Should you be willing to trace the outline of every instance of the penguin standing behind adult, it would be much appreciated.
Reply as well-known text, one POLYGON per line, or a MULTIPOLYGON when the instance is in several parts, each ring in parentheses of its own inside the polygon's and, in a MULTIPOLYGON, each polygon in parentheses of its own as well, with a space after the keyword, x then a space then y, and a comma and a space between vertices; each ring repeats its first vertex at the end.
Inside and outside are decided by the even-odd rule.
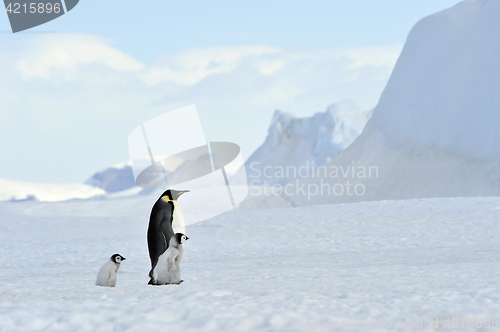
POLYGON ((121 262, 125 260, 125 258, 118 254, 113 254, 107 262, 103 265, 98 273, 96 281, 96 285, 100 286, 109 287, 115 287, 117 280, 117 270, 119 269, 121 262))
POLYGON ((174 232, 185 234, 185 227, 184 218, 180 204, 176 201, 183 193, 190 192, 187 190, 180 191, 169 189, 162 194, 153 206, 150 216, 150 220, 147 235, 149 254, 151 262, 151 269, 149 273, 150 279, 149 284, 153 284, 153 271, 158 262, 158 258, 168 249, 170 240, 174 236, 174 232))
POLYGON ((181 233, 177 233, 169 240, 169 248, 159 257, 157 265, 152 270, 151 284, 155 285, 178 284, 182 283, 180 272, 180 266, 183 254, 183 245, 189 238, 185 235, 181 233))

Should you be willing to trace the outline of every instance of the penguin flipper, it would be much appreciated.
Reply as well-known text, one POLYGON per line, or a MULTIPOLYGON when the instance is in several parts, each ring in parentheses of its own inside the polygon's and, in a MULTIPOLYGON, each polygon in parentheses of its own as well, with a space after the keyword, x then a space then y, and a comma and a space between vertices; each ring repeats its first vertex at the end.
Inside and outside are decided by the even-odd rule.
POLYGON ((159 256, 165 252, 169 244, 168 242, 173 235, 172 220, 173 222, 173 209, 174 211, 173 203, 164 201, 160 199, 155 204, 151 212, 147 236, 149 253, 152 269, 156 266, 159 256))
POLYGON ((162 232, 160 232, 156 240, 155 253, 154 257, 151 258, 152 262, 152 266, 150 274, 152 277, 152 273, 158 262, 160 256, 166 251, 168 246, 167 243, 165 236, 162 232))
POLYGON ((173 202, 170 201, 165 203, 165 205, 164 210, 163 208, 164 213, 163 217, 160 222, 160 230, 164 237, 166 246, 165 250, 168 249, 170 239, 174 236, 173 225, 173 220, 174 206, 173 202))

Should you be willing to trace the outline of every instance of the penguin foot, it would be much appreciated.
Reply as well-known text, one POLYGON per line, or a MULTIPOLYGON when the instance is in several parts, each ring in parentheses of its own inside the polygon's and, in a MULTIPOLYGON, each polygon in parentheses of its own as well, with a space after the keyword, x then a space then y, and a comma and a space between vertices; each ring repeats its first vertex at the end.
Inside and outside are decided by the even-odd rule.
POLYGON ((156 282, 152 279, 150 279, 150 282, 149 280, 148 285, 158 286, 165 285, 180 285, 183 281, 184 283, 184 280, 180 280, 180 282, 176 283, 170 283, 162 284, 154 283, 156 282))
POLYGON ((171 283, 171 285, 180 285, 183 281, 184 283, 184 280, 180 280, 180 282, 176 283, 171 283))

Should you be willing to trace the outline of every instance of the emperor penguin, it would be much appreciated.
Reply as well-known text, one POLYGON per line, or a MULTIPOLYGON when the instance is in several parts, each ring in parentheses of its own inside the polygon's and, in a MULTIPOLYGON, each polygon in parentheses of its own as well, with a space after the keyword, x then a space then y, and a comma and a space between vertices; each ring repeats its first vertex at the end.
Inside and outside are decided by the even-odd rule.
POLYGON ((159 257, 157 265, 152 270, 151 284, 155 285, 178 284, 182 282, 180 274, 180 266, 183 254, 183 245, 189 238, 185 235, 181 233, 177 233, 169 240, 169 248, 159 257))
POLYGON ((109 287, 115 287, 117 280, 117 270, 119 269, 121 262, 125 260, 125 258, 118 254, 113 254, 110 258, 101 268, 97 276, 96 285, 100 286, 109 287))
POLYGON ((177 191, 179 190, 168 189, 159 198, 154 205, 151 212, 147 236, 149 253, 151 264, 151 269, 149 273, 150 279, 149 284, 153 284, 153 279, 152 274, 154 269, 158 262, 158 258, 168 249, 170 240, 175 233, 180 233, 185 234, 185 227, 184 218, 180 204, 176 201, 181 195, 190 191, 188 190, 177 191))

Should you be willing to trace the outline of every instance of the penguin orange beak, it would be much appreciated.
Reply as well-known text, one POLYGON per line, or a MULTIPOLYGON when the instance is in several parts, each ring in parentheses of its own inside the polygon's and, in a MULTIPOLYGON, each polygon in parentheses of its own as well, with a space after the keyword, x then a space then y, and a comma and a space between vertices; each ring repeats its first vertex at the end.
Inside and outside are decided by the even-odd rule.
POLYGON ((189 190, 185 190, 180 192, 179 191, 179 196, 185 193, 191 192, 189 190))

